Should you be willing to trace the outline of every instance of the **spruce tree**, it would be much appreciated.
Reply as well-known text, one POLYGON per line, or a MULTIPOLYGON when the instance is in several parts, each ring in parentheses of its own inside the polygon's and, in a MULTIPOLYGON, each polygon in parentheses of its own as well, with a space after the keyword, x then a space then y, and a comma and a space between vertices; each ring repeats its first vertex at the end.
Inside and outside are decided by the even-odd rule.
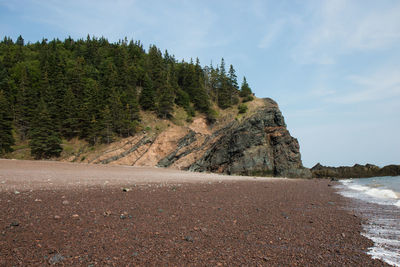
POLYGON ((245 78, 244 76, 243 81, 241 86, 240 97, 244 98, 243 101, 245 102, 253 100, 252 92, 250 87, 249 86, 247 82, 246 77, 245 78))
POLYGON ((230 86, 231 86, 233 90, 239 90, 239 88, 237 80, 236 72, 233 67, 234 66, 230 65, 230 69, 229 70, 228 75, 230 86))
POLYGON ((4 91, 0 91, 0 155, 7 153, 12 151, 12 145, 14 145, 14 140, 12 132, 12 122, 13 120, 12 115, 12 111, 9 103, 3 92, 4 91))
POLYGON ((159 117, 166 119, 172 117, 172 113, 174 108, 174 96, 173 89, 168 80, 166 86, 164 89, 161 93, 160 100, 159 100, 157 112, 159 117))
POLYGON ((51 117, 43 100, 42 100, 37 109, 33 120, 32 127, 30 133, 30 140, 29 145, 31 149, 31 155, 36 159, 45 159, 53 157, 58 157, 62 151, 61 143, 61 139, 57 130, 58 130, 51 117))
POLYGON ((152 82, 147 74, 145 74, 144 81, 144 82, 140 96, 139 102, 143 110, 154 110, 155 108, 155 93, 152 82))

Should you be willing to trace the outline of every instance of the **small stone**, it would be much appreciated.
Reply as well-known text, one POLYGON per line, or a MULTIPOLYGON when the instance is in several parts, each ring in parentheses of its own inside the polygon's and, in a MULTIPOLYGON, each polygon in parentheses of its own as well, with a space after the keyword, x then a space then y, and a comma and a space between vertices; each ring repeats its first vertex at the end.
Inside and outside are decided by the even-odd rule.
POLYGON ((104 217, 108 217, 112 214, 111 211, 105 211, 103 214, 104 217))
POLYGON ((281 214, 285 219, 289 219, 289 216, 285 213, 281 213, 281 214))
POLYGON ((19 222, 15 221, 14 221, 12 222, 11 222, 10 226, 16 227, 20 225, 19 222))
POLYGON ((58 253, 56 254, 49 259, 49 264, 54 265, 58 264, 59 263, 64 260, 64 257, 60 254, 58 253))
POLYGON ((80 216, 77 214, 73 214, 71 217, 74 219, 79 219, 80 216))
POLYGON ((57 215, 56 214, 53 218, 56 220, 62 219, 61 218, 61 217, 57 215))
POLYGON ((128 192, 132 190, 129 188, 123 188, 122 191, 124 192, 128 192))
POLYGON ((342 233, 341 235, 344 239, 346 237, 345 233, 342 233))
POLYGON ((64 205, 68 205, 69 203, 69 201, 67 200, 65 200, 61 203, 64 205))
POLYGON ((120 217, 120 219, 126 219, 127 217, 125 214, 121 214, 120 217))
POLYGON ((40 199, 36 199, 33 201, 38 202, 42 202, 42 200, 40 199))
POLYGON ((190 236, 186 236, 184 239, 185 241, 190 242, 194 242, 193 238, 190 236))
POLYGON ((14 195, 15 193, 16 195, 21 193, 18 191, 14 191, 14 195))

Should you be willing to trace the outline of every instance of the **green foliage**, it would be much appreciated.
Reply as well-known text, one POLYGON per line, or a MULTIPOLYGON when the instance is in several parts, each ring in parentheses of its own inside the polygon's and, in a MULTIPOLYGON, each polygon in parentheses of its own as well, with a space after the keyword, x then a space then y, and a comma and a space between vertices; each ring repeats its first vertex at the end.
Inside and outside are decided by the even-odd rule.
POLYGON ((4 91, 0 91, 0 155, 10 152, 12 152, 12 150, 11 146, 14 145, 14 139, 12 133, 12 120, 11 109, 9 104, 3 92, 4 91))
POLYGON ((213 109, 209 109, 207 113, 206 112, 207 117, 206 117, 208 122, 210 123, 214 123, 216 120, 218 116, 218 113, 213 109))
POLYGON ((238 112, 239 114, 243 114, 247 112, 248 108, 246 104, 239 104, 238 107, 238 112))
POLYGON ((58 133, 54 123, 48 111, 46 106, 42 100, 37 109, 35 116, 33 120, 33 126, 30 132, 30 140, 29 144, 31 149, 31 155, 36 159, 44 159, 54 157, 58 157, 62 151, 61 143, 61 139, 58 133))
MULTIPOLYGON (((150 46, 147 53, 139 41, 122 40, 117 43, 109 43, 107 39, 91 37, 75 40, 69 37, 63 41, 56 39, 50 41, 44 40, 34 43, 25 43, 21 35, 15 43, 7 37, 0 41, 0 91, 2 91, 2 102, 7 108, 1 110, 1 127, 9 129, 13 125, 18 138, 22 141, 31 138, 34 156, 38 158, 44 158, 57 155, 59 149, 56 145, 58 138, 71 139, 76 137, 87 140, 92 144, 112 142, 116 136, 124 137, 134 135, 140 127, 140 109, 155 112, 160 118, 171 119, 176 105, 182 107, 187 112, 187 120, 191 121, 197 112, 205 114, 211 124, 216 120, 217 113, 211 108, 214 102, 223 109, 239 103, 239 93, 236 72, 232 64, 226 72, 224 58, 218 67, 201 67, 199 59, 179 62, 165 50, 164 54, 154 45, 150 46), (42 132, 50 126, 38 121, 38 112, 44 117, 45 122, 52 125, 49 136, 42 132), (51 142, 47 143, 40 138, 48 138, 51 142)), ((10 130, 1 130, 2 153, 9 150, 13 141, 7 137, 10 130)))
POLYGON ((244 98, 248 101, 250 101, 254 99, 250 98, 252 99, 250 100, 249 96, 252 96, 252 92, 250 87, 249 86, 247 82, 246 77, 244 77, 243 80, 241 87, 240 93, 240 97, 244 98))
POLYGON ((244 97, 242 100, 243 103, 248 102, 250 102, 254 100, 254 97, 251 95, 247 95, 249 96, 244 97))

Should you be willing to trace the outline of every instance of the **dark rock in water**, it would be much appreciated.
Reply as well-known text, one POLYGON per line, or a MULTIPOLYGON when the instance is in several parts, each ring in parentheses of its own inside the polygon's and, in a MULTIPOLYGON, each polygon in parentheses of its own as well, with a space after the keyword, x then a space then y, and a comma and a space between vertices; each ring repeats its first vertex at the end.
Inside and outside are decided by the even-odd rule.
POLYGON ((382 168, 375 165, 369 164, 364 165, 356 164, 351 167, 347 166, 335 167, 324 166, 319 163, 312 168, 311 167, 312 176, 316 178, 331 178, 332 181, 337 181, 337 178, 361 178, 368 177, 391 176, 396 176, 400 175, 400 165, 389 165, 382 168))
POLYGON ((282 115, 276 103, 269 99, 263 101, 270 102, 270 103, 242 122, 235 121, 216 133, 220 137, 201 158, 189 167, 189 170, 196 171, 205 171, 256 176, 273 176, 296 177, 302 177, 311 178, 311 172, 302 166, 301 158, 298 141, 292 137, 287 129, 282 115))

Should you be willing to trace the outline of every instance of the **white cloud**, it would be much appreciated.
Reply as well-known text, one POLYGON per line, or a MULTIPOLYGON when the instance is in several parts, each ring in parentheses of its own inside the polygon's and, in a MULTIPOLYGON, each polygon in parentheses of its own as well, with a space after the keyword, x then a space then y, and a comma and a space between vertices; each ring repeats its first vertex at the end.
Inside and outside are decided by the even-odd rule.
POLYGON ((345 104, 352 104, 365 102, 372 101, 376 101, 389 100, 400 96, 400 69, 392 68, 381 70, 371 75, 351 75, 346 78, 351 82, 353 89, 349 89, 349 92, 342 91, 334 97, 326 99, 327 101, 336 103, 345 104))
POLYGON ((297 61, 306 64, 331 64, 335 63, 338 56, 350 54, 354 52, 384 49, 400 45, 400 2, 393 2, 396 4, 379 6, 367 4, 362 1, 329 0, 316 7, 311 13, 311 17, 303 17, 304 25, 302 29, 305 33, 298 41, 298 45, 295 46, 292 57, 297 61))

